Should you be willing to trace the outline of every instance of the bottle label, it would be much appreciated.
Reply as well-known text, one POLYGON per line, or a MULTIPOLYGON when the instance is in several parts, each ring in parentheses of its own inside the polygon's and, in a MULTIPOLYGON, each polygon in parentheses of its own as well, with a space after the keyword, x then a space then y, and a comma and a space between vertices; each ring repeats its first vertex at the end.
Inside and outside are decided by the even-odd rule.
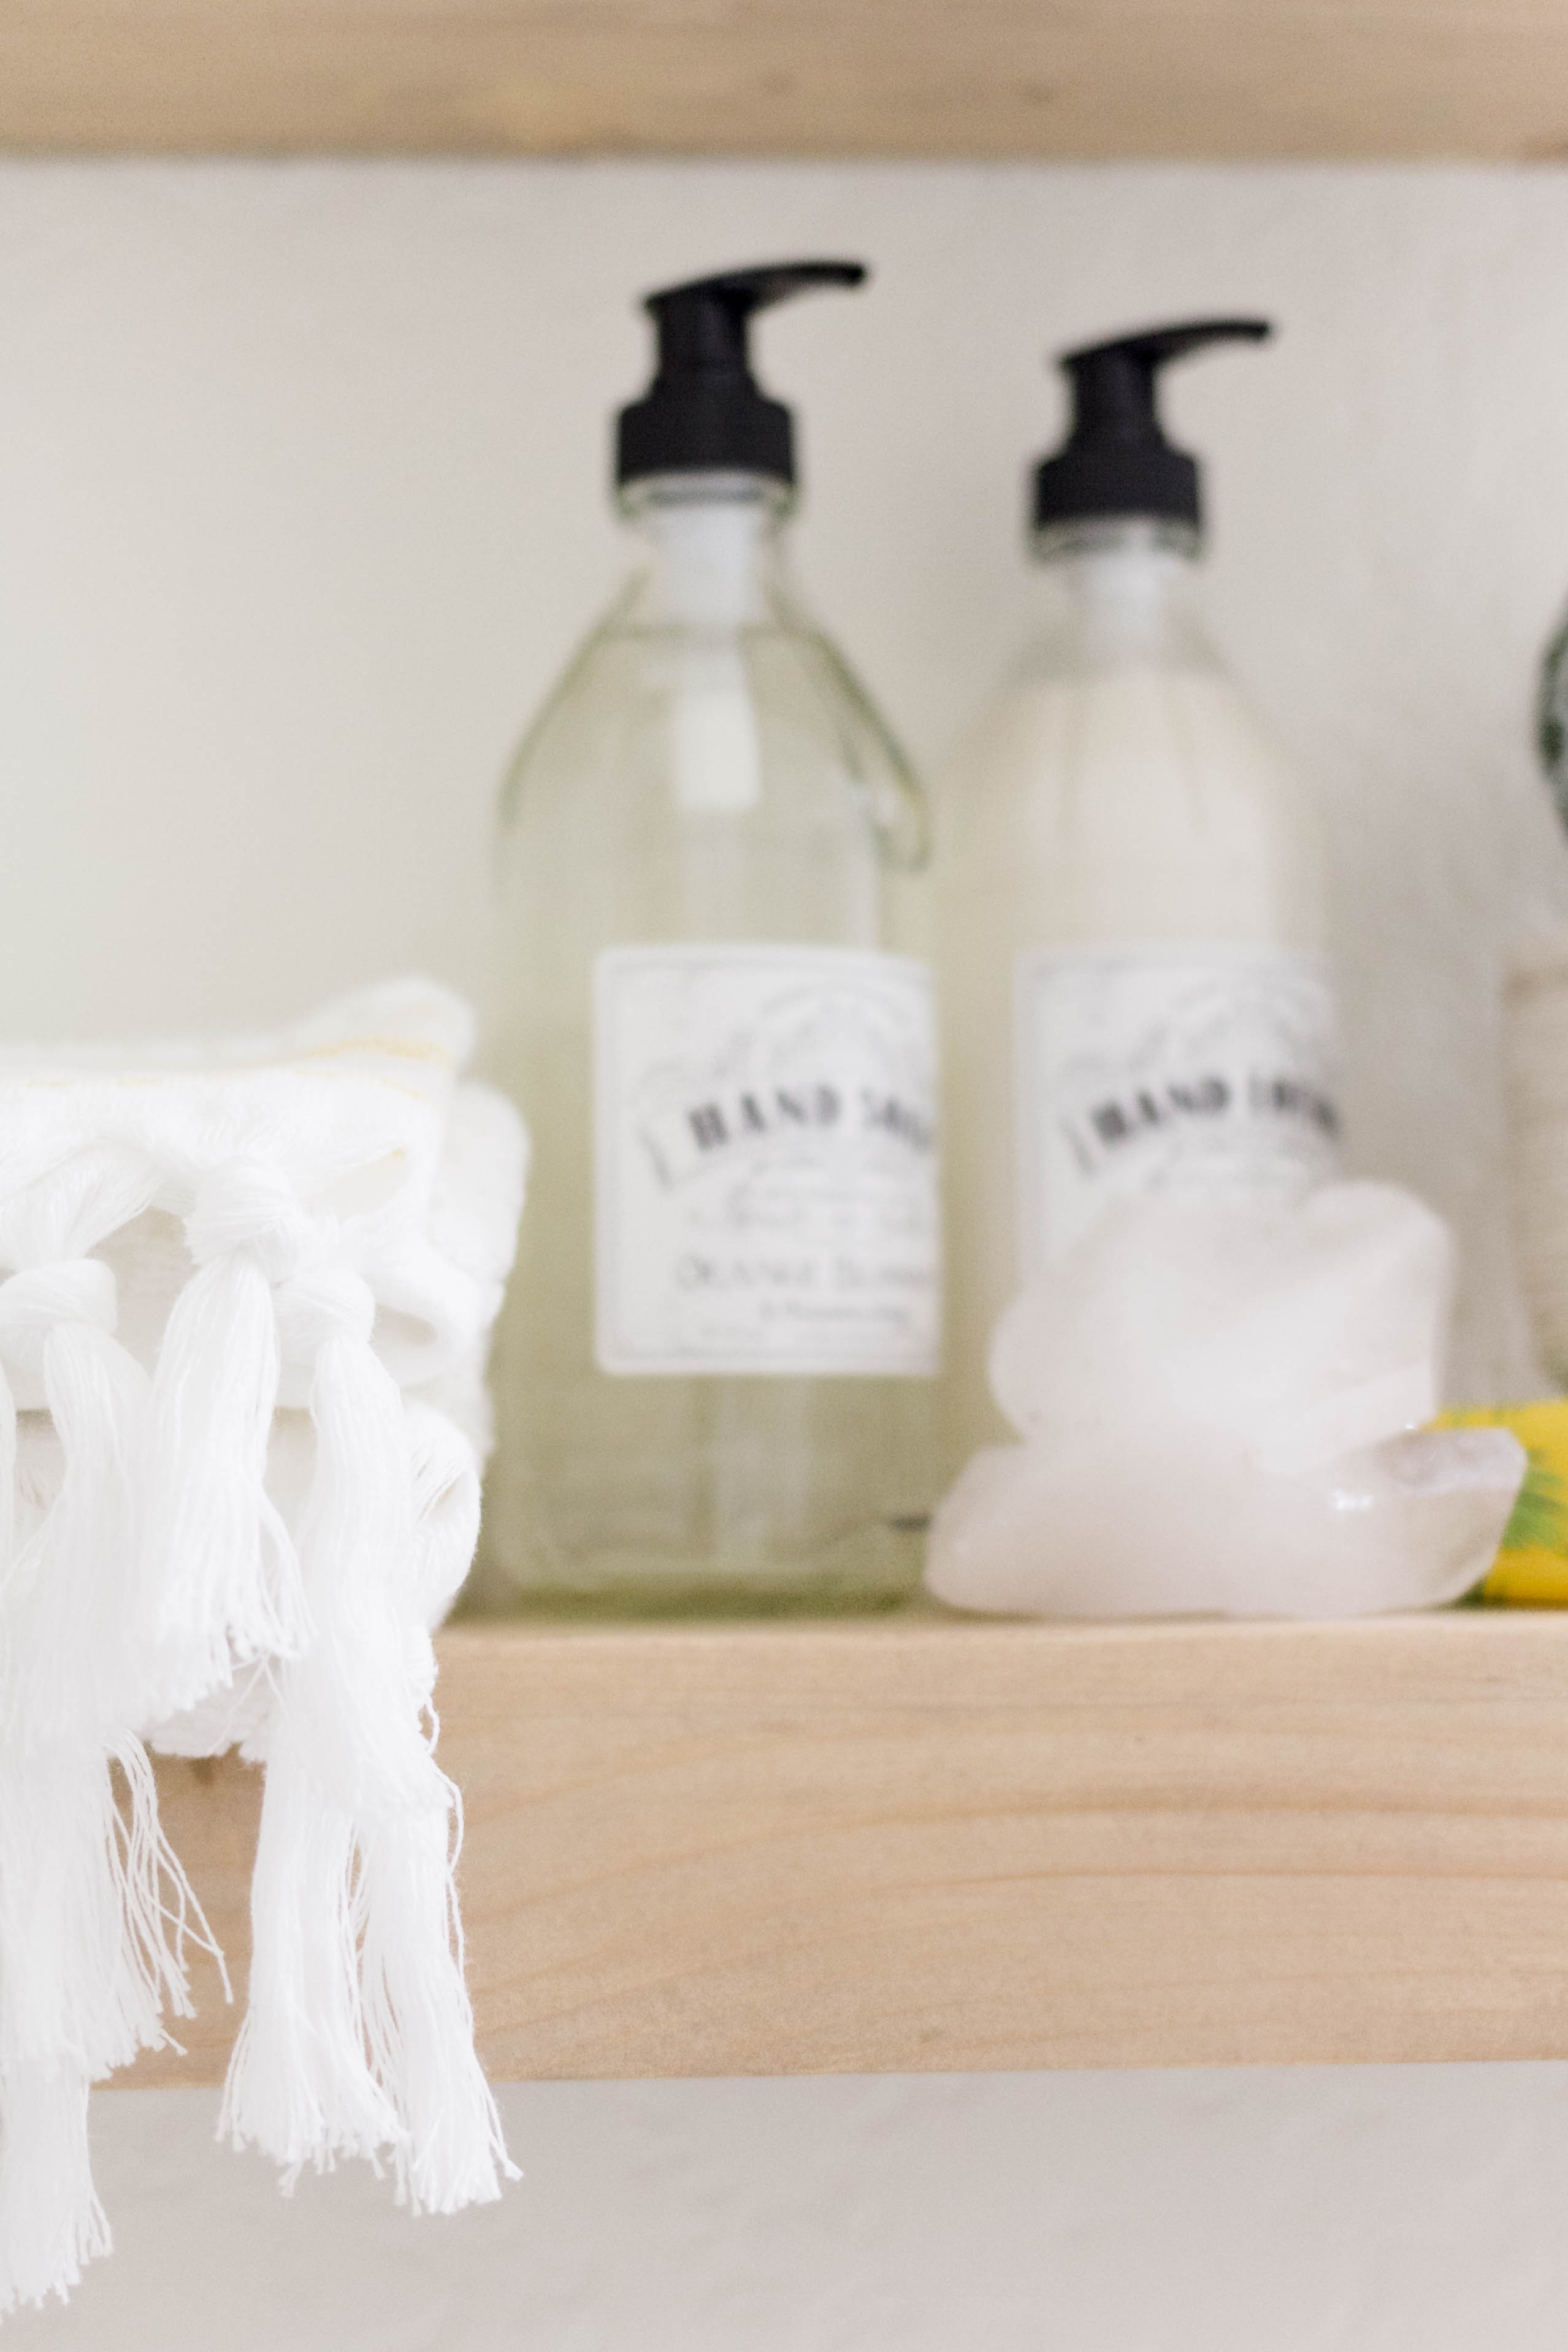
POLYGON ((1109 1205, 1155 1192, 1206 1199, 1295 1195, 1336 1173, 1338 1121, 1333 1095, 1333 1012, 1323 972, 1310 958, 1264 948, 1031 951, 1019 959, 1016 977, 1016 1119, 1020 1276, 1031 1280, 1082 1235, 1109 1205))
POLYGON ((596 1357, 601 1369, 615 1374, 932 1375, 939 1368, 940 1276, 933 981, 928 966, 899 956, 819 948, 684 945, 612 949, 598 957, 594 972, 596 1357))

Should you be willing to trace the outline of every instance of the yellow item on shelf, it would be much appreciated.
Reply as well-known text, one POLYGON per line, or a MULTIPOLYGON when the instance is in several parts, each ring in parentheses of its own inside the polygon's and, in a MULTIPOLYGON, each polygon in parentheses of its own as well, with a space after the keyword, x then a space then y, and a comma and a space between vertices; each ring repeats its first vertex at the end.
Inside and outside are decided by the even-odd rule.
POLYGON ((1528 1455, 1528 1470, 1496 1559, 1474 1598, 1489 1602, 1542 1607, 1568 1607, 1568 1398, 1555 1398, 1520 1405, 1456 1411, 1442 1415, 1439 1425, 1447 1427, 1502 1427, 1516 1434, 1528 1455))

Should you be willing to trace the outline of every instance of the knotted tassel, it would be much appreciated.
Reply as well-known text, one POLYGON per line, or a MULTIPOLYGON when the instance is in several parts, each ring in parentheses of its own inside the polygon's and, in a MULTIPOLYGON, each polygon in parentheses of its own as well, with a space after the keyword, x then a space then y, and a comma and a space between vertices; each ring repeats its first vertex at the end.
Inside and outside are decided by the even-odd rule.
POLYGON ((398 2113, 402 2136, 393 2152, 399 2191, 415 2211, 450 2212, 498 2197, 502 2175, 512 2176, 495 2101, 476 2056, 455 1880, 462 1829, 460 1796, 433 1756, 434 1656, 417 1599, 417 1574, 441 1538, 416 1513, 416 1472, 432 1515, 444 1496, 466 1518, 454 1448, 440 1460, 427 1424, 415 1449, 401 1394, 368 1347, 336 1338, 321 1351, 312 1404, 319 1451, 306 1532, 325 1562, 339 1556, 347 1573, 337 1581, 336 1661, 360 1686, 362 1791, 356 1825, 364 1910, 361 1963, 365 2018, 372 2070, 398 2113), (389 1503, 380 1528, 364 1528, 362 1495, 371 1483, 382 1486, 389 1503), (362 1529, 358 1558, 350 1551, 347 1529, 357 1515, 362 1529))
MULTIPOLYGON (((454 1787, 449 1824, 427 1811, 390 1836, 378 1821, 368 1822, 361 1832, 367 1888, 389 1887, 387 1901, 369 1899, 363 1966, 368 2021, 382 2078, 405 2079, 409 2146, 406 2190, 413 2210, 448 2211, 494 2197, 497 2175, 517 2176, 506 2155, 492 2096, 472 2053, 472 2021, 465 1988, 460 2011, 451 1998, 447 1977, 455 1956, 459 1988, 463 1988, 463 1937, 453 1878, 462 1843, 461 1799, 454 1787)), ((423 1628, 442 1619, 472 1565, 481 1512, 479 1469, 472 1443, 442 1414, 420 1400, 403 1406, 414 1516, 415 1611, 408 1643, 409 1673, 424 1717, 434 1726, 434 1654, 423 1628)))
POLYGON ((110 2232, 92 2184, 86 2126, 88 2085, 133 2059, 139 2050, 168 2042, 162 2012, 191 2016, 184 1946, 193 1940, 222 1959, 158 1824, 151 1768, 139 1742, 126 1737, 116 1751, 130 1801, 122 1816, 104 1754, 64 1739, 25 1754, 0 1752, 0 1950, 5 1965, 0 2014, 0 2312, 73 2287, 86 2261, 110 2250, 110 2232))
POLYGON ((252 2014, 231 2069, 221 2130, 267 2147, 290 2172, 363 2146, 368 2119, 380 2112, 378 2147, 392 2158, 402 2195, 418 2210, 446 2210, 497 2196, 507 2160, 495 2103, 475 2056, 455 1897, 457 1794, 435 1764, 423 1717, 433 1677, 432 1652, 415 1601, 419 1557, 410 1436, 399 1390, 371 1348, 374 1299, 359 1276, 324 1269, 284 1286, 277 1301, 287 1358, 315 1361, 310 1400, 317 1456, 298 1542, 313 1633, 308 1650, 283 1672, 269 1743, 263 1840, 275 1822, 275 1859, 255 1883, 252 2014), (333 1881, 316 1889, 317 1919, 329 1921, 336 1986, 327 2000, 298 1933, 270 1912, 274 1901, 300 1899, 310 1819, 332 1825, 332 1843, 309 1856, 333 1881), (259 1954, 293 1970, 287 1981, 264 1982, 259 1954), (312 2014, 337 2021, 330 2041, 301 2030, 312 2014))
POLYGON ((6 1582, 5 1616, 15 1676, 13 1725, 25 1748, 68 1735, 100 1739, 106 1728, 125 1719, 144 1631, 133 1622, 132 1591, 148 1396, 147 1376, 113 1338, 118 1311, 114 1278, 106 1264, 82 1256, 20 1271, 0 1284, 0 1363, 7 1376, 0 1418, 0 1456, 15 1469, 15 1412, 12 1381, 20 1375, 26 1392, 41 1392, 61 1446, 64 1472, 55 1502, 14 1561, 6 1582))
POLYGON ((252 1958, 247 2009, 231 2060, 217 2135, 237 2147, 253 2143, 278 2162, 288 2191, 306 2165, 329 2171, 340 2158, 359 2156, 373 2160, 401 2137, 397 2116, 370 2071, 356 1955, 363 1921, 352 1817, 325 1796, 308 1753, 308 1736, 285 1717, 273 1727, 251 1895, 252 1958))
MULTIPOLYGON (((436 1626, 446 1615, 473 1564, 481 1520, 481 1471, 474 1444, 445 1415, 421 1399, 404 1399, 403 1412, 410 1461, 414 1526, 414 1612, 420 1626, 436 1626)), ((431 1682, 423 1696, 427 1709, 434 1696, 434 1656, 431 1653, 431 1682)))
POLYGON ((83 2115, 88 2084, 169 2040, 162 2014, 193 2015, 185 1966, 187 1940, 217 1950, 158 1823, 151 1769, 141 1743, 126 1735, 115 1749, 130 1803, 122 1816, 105 1753, 75 1741, 57 1740, 21 1755, 8 1747, 0 1756, 0 1955, 5 1962, 0 2021, 0 2308, 74 2284, 81 2262, 109 2244, 92 2186, 83 2115))
POLYGON ((203 1180, 184 1229, 196 1270, 175 1300, 160 1349, 153 1385, 147 1540, 148 1575, 157 1593, 159 1714, 174 1714, 232 1683, 235 1671, 260 1658, 293 1656, 305 1638, 306 1616, 295 1546, 266 1486, 268 1446, 277 1401, 280 1362, 273 1288, 316 1244, 313 1230, 287 1183, 264 1163, 239 1161, 203 1180))
POLYGON ((89 2076, 68 2058, 26 2062, 6 2075, 4 2120, 0 2125, 0 2315, 26 2303, 40 2307, 51 2294, 63 2299, 78 2284, 87 2263, 111 2251, 113 2239, 92 2182, 88 2141, 89 2076))
POLYGON ((372 1812, 358 1827, 364 1904, 362 1966, 366 2025, 375 2077, 387 2088, 402 2127, 394 2156, 399 2196, 415 2213, 449 2213, 499 2197, 501 2179, 519 2177, 507 2152, 499 2114, 474 2048, 474 2019, 465 1979, 465 1952, 454 1876, 463 1835, 460 1799, 450 1782, 444 1782, 452 1806, 448 1815, 429 1805, 402 1818, 372 1812))
POLYGON ((148 1380, 114 1337, 118 1301, 110 1270, 86 1253, 149 1204, 156 1178, 130 1154, 83 1152, 0 1208, 0 1260, 18 1268, 0 1287, 0 1536, 10 1539, 0 1570, 0 2303, 66 2289, 109 2240, 91 2182, 84 2123, 87 2084, 165 2039, 163 2002, 187 2013, 183 1926, 199 1915, 158 1829, 152 1774, 133 1731, 150 1637, 134 1599, 148 1380), (26 1532, 16 1518, 16 1385, 30 1406, 47 1405, 60 1454, 58 1489, 26 1532), (131 1818, 119 1816, 110 1765, 118 1756, 126 1774, 131 1818))

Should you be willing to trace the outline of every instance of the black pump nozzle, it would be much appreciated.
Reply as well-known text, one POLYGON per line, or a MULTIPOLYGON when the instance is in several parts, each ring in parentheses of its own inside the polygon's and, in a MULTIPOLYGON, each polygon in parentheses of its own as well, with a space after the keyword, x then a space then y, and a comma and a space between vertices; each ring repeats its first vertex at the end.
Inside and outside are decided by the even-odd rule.
POLYGON ((657 330, 657 373, 645 396, 621 411, 618 422, 616 476, 617 485, 657 474, 720 470, 760 473, 791 486, 796 478, 790 410, 763 394, 749 369, 748 326, 754 313, 818 287, 859 288, 868 270, 856 261, 809 260, 735 270, 651 293, 643 302, 657 330))
POLYGON ((1157 387, 1161 367, 1217 341, 1265 340, 1273 332, 1270 321, 1254 319, 1225 319, 1191 322, 1149 330, 1068 352, 1058 359, 1072 387, 1072 419, 1069 437, 1060 453, 1040 464, 1035 476, 1034 518, 1036 529, 1101 517, 1142 517, 1176 521, 1197 530, 1201 521, 1197 462, 1166 440, 1158 417, 1157 387))

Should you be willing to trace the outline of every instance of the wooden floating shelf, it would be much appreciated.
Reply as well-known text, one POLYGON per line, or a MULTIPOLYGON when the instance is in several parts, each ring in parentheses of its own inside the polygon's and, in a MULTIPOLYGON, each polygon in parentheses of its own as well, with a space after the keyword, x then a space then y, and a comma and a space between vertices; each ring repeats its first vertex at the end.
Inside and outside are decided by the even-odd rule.
MULTIPOLYGON (((1190 1625, 1059 1628, 906 1618, 856 1622, 580 1631, 465 1626, 442 1637, 442 1758, 465 1791, 463 1890, 481 2051, 497 2079, 1568 2057, 1568 1616, 1501 1612, 1328 1626, 1190 1625)), ((167 1823, 244 1984, 246 1897, 259 1776, 227 1762, 161 1767, 167 1823)), ((235 2022, 206 1975, 187 2059, 151 2058, 122 2081, 164 2084, 219 2080, 235 2022)))
POLYGON ((0 145, 15 152, 305 152, 568 155, 614 153, 1055 158, 1555 158, 1568 146, 1568 13, 1548 0, 0 0, 0 145))

